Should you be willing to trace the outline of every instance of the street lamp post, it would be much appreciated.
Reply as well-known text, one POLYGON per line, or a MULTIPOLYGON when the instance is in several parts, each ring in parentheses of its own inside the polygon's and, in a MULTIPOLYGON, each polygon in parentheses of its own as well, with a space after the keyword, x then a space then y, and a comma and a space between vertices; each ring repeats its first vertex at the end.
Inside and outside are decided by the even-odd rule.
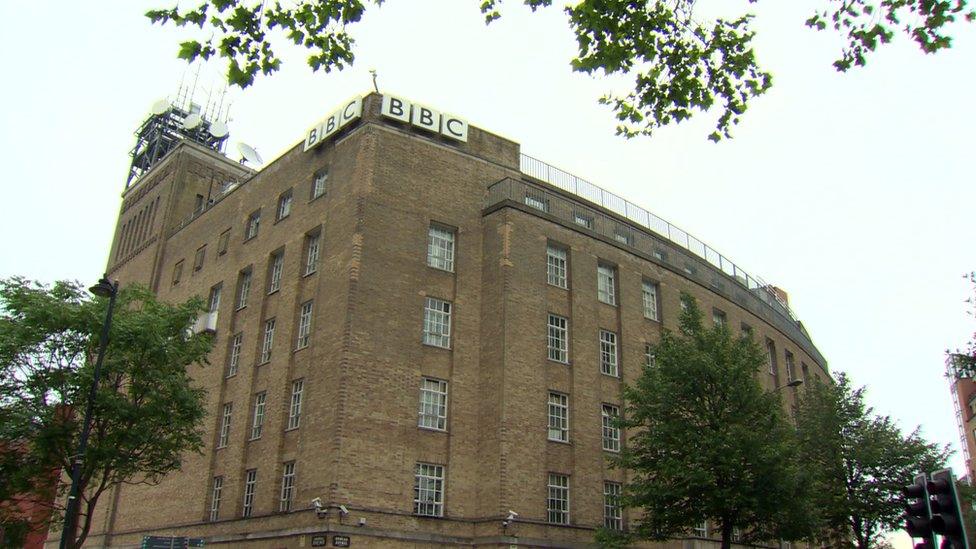
POLYGON ((109 297, 110 301, 100 336, 98 352, 91 386, 83 419, 83 425, 77 453, 73 457, 71 468, 71 477, 72 481, 68 497, 59 549, 68 549, 73 540, 80 507, 79 486, 83 462, 91 429, 93 404, 95 400, 99 382, 102 364, 107 347, 113 312, 118 289, 118 282, 109 282, 107 274, 88 290, 93 294, 100 297, 109 297))
POLYGON ((796 379, 784 385, 776 387, 773 391, 775 392, 787 387, 794 388, 799 386, 803 384, 803 379, 796 379))

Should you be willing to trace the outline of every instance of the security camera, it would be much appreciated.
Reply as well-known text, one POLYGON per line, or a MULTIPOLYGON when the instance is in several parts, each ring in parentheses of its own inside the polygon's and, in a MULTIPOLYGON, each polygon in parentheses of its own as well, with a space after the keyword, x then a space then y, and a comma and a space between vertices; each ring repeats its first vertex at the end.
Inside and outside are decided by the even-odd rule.
POLYGON ((311 505, 317 510, 318 510, 322 508, 322 503, 321 498, 317 497, 311 500, 311 505))
POLYGON ((328 509, 324 507, 320 498, 316 497, 311 502, 317 517, 321 519, 326 517, 328 509))
POLYGON ((348 514, 348 510, 345 506, 340 504, 338 507, 339 507, 340 512, 342 515, 346 515, 348 514))
POLYGON ((506 519, 508 521, 514 521, 519 515, 518 513, 512 510, 508 510, 508 515, 506 519))

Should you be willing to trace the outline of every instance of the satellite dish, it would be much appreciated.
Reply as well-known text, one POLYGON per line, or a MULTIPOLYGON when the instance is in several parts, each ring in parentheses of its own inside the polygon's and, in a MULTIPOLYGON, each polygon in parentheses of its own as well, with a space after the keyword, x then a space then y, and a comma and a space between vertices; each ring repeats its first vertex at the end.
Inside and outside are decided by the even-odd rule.
POLYGON ((186 117, 183 123, 183 128, 187 130, 191 130, 195 128, 200 125, 202 121, 202 117, 198 114, 194 113, 186 117))
POLYGON ((226 124, 217 120, 210 125, 209 132, 212 136, 216 138, 220 138, 225 137, 228 133, 228 128, 226 124))
POLYGON ((240 142, 238 145, 238 149, 246 161, 256 164, 262 164, 263 161, 257 151, 252 147, 246 143, 240 142))
POLYGON ((170 108, 170 103, 166 99, 162 99, 152 104, 151 111, 154 115, 161 115, 167 112, 170 108))

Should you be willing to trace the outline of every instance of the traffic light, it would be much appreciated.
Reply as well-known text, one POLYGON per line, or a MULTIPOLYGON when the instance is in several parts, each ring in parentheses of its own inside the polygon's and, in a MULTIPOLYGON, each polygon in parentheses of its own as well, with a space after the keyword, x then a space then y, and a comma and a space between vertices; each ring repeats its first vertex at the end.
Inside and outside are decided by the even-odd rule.
POLYGON ((961 508, 954 479, 951 470, 944 469, 931 473, 931 479, 926 486, 930 499, 931 520, 930 525, 932 531, 951 543, 951 549, 969 549, 961 508))
POLYGON ((915 475, 914 484, 902 487, 902 493, 906 501, 905 528, 908 534, 913 538, 921 538, 922 542, 915 545, 915 549, 936 549, 937 547, 932 526, 932 517, 929 505, 930 501, 927 489, 927 478, 925 474, 915 475))

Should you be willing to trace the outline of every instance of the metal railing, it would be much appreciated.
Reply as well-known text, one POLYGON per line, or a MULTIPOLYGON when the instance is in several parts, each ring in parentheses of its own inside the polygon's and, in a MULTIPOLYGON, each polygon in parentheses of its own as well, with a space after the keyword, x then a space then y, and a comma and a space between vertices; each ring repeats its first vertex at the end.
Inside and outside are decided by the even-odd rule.
MULTIPOLYGON (((751 275, 718 252, 690 234, 648 211, 588 181, 525 154, 520 154, 520 169, 522 173, 555 186, 622 216, 634 223, 679 246, 707 262, 774 307, 778 312, 783 313, 793 322, 799 321, 796 316, 785 301, 773 291, 773 286, 767 283, 757 276, 751 275)), ((607 235, 618 240, 617 235, 607 235)))

